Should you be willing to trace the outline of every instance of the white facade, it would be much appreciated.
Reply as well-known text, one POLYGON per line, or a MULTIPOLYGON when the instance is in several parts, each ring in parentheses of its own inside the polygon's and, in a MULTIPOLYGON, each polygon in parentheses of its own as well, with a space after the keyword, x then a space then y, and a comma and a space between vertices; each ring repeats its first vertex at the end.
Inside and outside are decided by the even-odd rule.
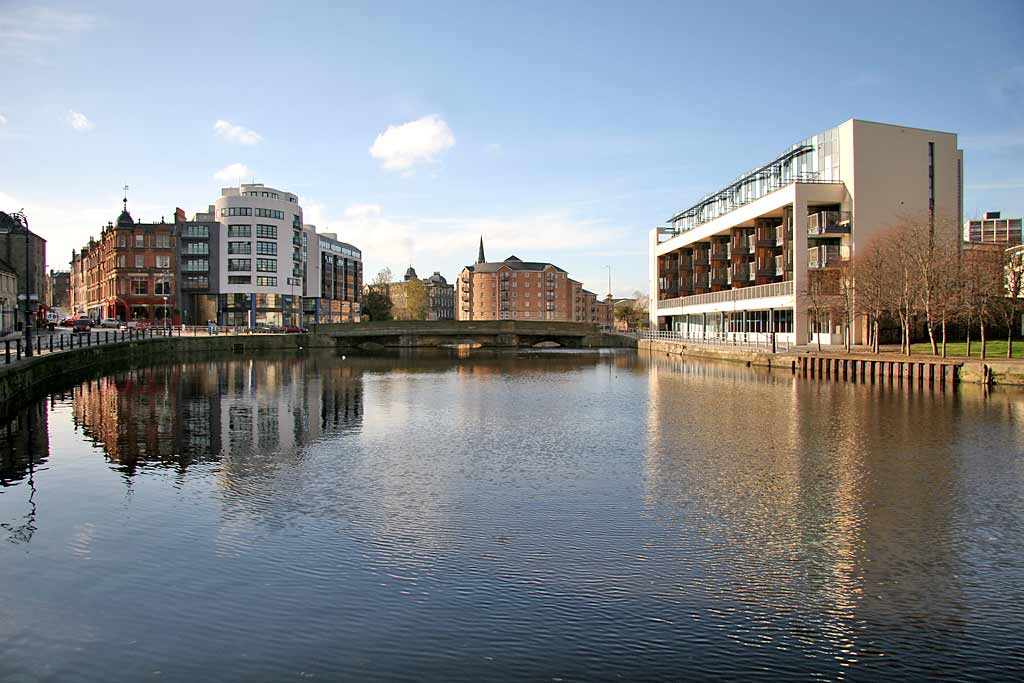
POLYGON ((301 273, 298 269, 301 243, 302 210, 296 195, 257 184, 244 184, 237 188, 224 188, 214 205, 215 220, 220 221, 218 292, 223 293, 268 293, 285 295, 302 294, 301 273), (240 280, 246 277, 250 278, 247 283, 240 280))
MULTIPOLYGON (((819 334, 823 343, 838 343, 844 331, 840 322, 809 320, 809 282, 852 258, 858 244, 864 244, 904 217, 928 214, 962 221, 962 154, 955 134, 862 121, 853 119, 790 147, 774 159, 670 218, 669 227, 652 230, 649 245, 651 320, 654 327, 698 336, 765 340, 772 334, 779 340, 803 345, 819 334)), ((862 331, 854 330, 855 342, 862 331)))

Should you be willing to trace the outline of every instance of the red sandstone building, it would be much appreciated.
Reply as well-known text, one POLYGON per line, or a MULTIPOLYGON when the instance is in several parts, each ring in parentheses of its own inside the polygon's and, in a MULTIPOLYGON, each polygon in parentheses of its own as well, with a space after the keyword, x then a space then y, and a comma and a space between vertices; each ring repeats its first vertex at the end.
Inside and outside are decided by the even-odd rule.
POLYGON ((127 210, 126 204, 116 223, 110 223, 102 229, 99 240, 92 240, 78 252, 72 252, 70 289, 72 315, 96 319, 111 318, 127 321, 177 324, 179 318, 175 296, 175 239, 173 223, 136 223, 127 210))

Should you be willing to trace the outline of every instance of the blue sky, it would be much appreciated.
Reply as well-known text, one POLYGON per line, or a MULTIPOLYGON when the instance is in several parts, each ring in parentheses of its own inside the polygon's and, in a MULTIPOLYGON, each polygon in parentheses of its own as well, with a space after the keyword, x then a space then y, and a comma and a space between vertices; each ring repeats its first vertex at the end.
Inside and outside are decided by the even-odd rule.
POLYGON ((130 209, 144 220, 170 219, 177 205, 192 214, 208 206, 237 175, 299 194, 308 220, 363 248, 368 275, 385 265, 400 273, 411 263, 424 275, 437 269, 450 278, 475 258, 478 235, 483 234, 489 258, 551 260, 603 295, 610 263, 616 296, 646 288, 647 232, 672 214, 790 144, 852 117, 958 132, 965 152, 965 215, 993 209, 1024 215, 1024 54, 1019 48, 1024 2, 753 3, 385 2, 28 3, 0 1, 0 209, 26 208, 34 229, 48 239, 49 265, 63 268, 71 253, 118 213, 121 185, 129 184, 130 209))

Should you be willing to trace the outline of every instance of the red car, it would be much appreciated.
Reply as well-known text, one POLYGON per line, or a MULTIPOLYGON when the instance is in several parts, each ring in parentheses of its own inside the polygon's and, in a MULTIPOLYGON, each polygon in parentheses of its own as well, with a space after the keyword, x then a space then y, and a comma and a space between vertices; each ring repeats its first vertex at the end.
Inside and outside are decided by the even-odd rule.
POLYGON ((306 329, 302 327, 291 325, 284 328, 284 333, 295 334, 301 334, 308 333, 306 329))
POLYGON ((73 321, 71 327, 72 327, 72 331, 77 333, 84 332, 89 332, 92 327, 91 321, 87 318, 78 318, 73 321))

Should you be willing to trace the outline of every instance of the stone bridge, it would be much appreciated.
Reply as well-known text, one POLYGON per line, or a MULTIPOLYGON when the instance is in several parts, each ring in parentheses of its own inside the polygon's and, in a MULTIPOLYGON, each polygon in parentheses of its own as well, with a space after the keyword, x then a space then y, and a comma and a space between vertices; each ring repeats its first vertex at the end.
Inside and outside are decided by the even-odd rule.
POLYGON ((310 334, 334 338, 339 346, 370 348, 378 347, 434 347, 460 344, 496 348, 518 348, 531 347, 547 342, 570 348, 635 347, 636 341, 621 335, 602 333, 596 325, 585 323, 504 320, 496 321, 388 321, 357 323, 312 325, 310 334))

